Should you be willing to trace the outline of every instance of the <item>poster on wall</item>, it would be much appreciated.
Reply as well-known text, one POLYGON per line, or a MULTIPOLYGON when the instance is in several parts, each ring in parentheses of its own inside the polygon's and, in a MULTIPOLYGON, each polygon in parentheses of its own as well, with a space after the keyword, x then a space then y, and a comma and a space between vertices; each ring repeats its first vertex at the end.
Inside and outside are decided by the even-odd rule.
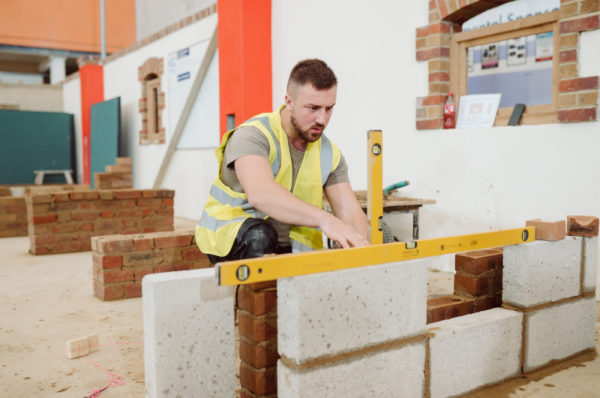
POLYGON ((551 60, 553 56, 553 32, 552 31, 539 34, 536 35, 536 62, 551 60))
MULTIPOLYGON (((179 149, 214 148, 219 145, 219 101, 218 78, 218 55, 215 54, 208 70, 201 88, 197 96, 177 147, 179 149)), ((184 106, 208 47, 209 39, 169 54, 167 61, 168 75, 167 106, 169 113, 169 125, 167 129, 167 140, 171 139, 175 130, 184 106)))
POLYGON ((521 65, 526 63, 526 36, 521 37, 507 40, 507 65, 510 66, 521 65))
POLYGON ((498 47, 497 43, 490 43, 482 46, 482 69, 498 68, 498 47))
POLYGON ((482 94, 478 95, 471 95, 461 96, 456 128, 485 127, 492 127, 494 123, 496 115, 500 102, 501 94, 482 94))

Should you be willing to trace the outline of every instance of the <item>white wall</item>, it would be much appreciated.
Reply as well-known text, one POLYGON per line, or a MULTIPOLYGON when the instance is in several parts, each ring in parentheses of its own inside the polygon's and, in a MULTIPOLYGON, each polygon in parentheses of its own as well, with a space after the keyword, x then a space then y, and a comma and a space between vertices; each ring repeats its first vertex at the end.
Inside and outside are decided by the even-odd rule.
MULTIPOLYGON (((522 227, 529 218, 552 220, 564 219, 570 214, 600 215, 600 166, 597 161, 600 144, 600 122, 481 129, 417 131, 415 127, 415 97, 427 95, 427 62, 415 61, 415 29, 427 25, 428 2, 368 1, 333 1, 305 0, 301 1, 273 1, 273 96, 276 103, 283 101, 285 82, 292 66, 301 58, 321 57, 333 68, 339 79, 338 99, 334 114, 326 132, 340 147, 350 164, 350 178, 355 189, 366 189, 366 130, 383 129, 384 155, 383 186, 408 178, 412 184, 400 191, 404 195, 437 200, 437 204, 424 206, 421 212, 421 239, 522 227)), ((600 66, 593 45, 599 39, 593 31, 594 39, 583 36, 581 44, 581 71, 587 75, 600 75, 600 66)), ((452 257, 433 259, 431 265, 452 270, 452 257)), ((407 221, 404 233, 410 229, 407 221)))
MULTIPOLYGON (((141 127, 141 116, 138 112, 138 102, 141 90, 138 78, 138 68, 150 57, 164 57, 162 83, 162 89, 165 93, 166 107, 162 117, 164 126, 167 130, 167 141, 176 125, 169 125, 169 91, 167 74, 168 70, 167 59, 169 54, 204 40, 210 39, 216 26, 217 16, 213 15, 173 33, 140 49, 109 62, 104 67, 104 92, 106 100, 119 96, 121 97, 121 112, 122 148, 124 155, 132 157, 133 183, 135 188, 151 188, 153 184, 166 151, 168 144, 146 145, 139 145, 139 131, 141 127)), ((162 187, 176 190, 175 201, 175 215, 198 220, 208 194, 208 190, 217 171, 213 149, 189 149, 176 151, 165 176, 162 187)), ((218 113, 214 115, 218 120, 218 113)))
POLYGON ((62 85, 63 89, 62 97, 63 105, 63 111, 74 115, 74 124, 75 144, 77 168, 77 181, 80 185, 82 181, 82 151, 81 106, 81 82, 77 73, 77 76, 64 81, 62 85))

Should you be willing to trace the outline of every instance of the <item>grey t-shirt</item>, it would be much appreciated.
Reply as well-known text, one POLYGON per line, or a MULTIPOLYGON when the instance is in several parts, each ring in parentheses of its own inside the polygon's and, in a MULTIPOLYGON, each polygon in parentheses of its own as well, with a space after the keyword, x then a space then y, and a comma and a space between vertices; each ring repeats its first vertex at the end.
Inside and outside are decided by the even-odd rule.
MULTIPOLYGON (((234 162, 242 156, 251 155, 256 155, 268 159, 269 155, 269 144, 268 140, 258 128, 245 126, 237 129, 229 139, 226 146, 220 172, 220 180, 236 192, 244 192, 234 168, 234 162)), ((326 182, 325 186, 329 186, 349 181, 348 174, 348 167, 342 155, 337 168, 331 172, 326 182)), ((275 228, 278 234, 278 242, 280 246, 285 246, 289 245, 289 232, 290 226, 274 219, 270 217, 268 220, 275 228)), ((289 144, 293 173, 292 180, 292 191, 295 184, 297 175, 304 155, 304 151, 299 151, 289 144)))

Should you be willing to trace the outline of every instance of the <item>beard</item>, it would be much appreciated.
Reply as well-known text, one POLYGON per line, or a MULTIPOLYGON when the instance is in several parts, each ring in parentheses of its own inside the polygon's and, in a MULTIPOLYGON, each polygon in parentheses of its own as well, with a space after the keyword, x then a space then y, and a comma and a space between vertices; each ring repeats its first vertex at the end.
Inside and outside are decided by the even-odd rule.
POLYGON ((294 128, 298 134, 300 138, 301 138, 307 142, 314 142, 318 140, 321 136, 324 130, 325 126, 321 124, 317 123, 312 124, 309 128, 305 129, 301 129, 296 119, 292 112, 291 119, 291 123, 294 128), (319 133, 311 131, 314 127, 320 129, 319 133))

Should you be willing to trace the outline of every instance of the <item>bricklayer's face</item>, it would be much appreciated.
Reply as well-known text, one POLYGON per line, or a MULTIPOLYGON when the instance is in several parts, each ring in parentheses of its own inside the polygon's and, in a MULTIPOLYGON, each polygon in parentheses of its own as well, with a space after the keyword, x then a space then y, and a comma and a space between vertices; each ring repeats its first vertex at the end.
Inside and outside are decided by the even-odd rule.
POLYGON ((336 102, 337 90, 337 86, 334 86, 329 89, 321 90, 317 90, 312 84, 308 83, 295 89, 295 93, 287 99, 286 105, 290 107, 291 111, 291 122, 298 135, 307 142, 313 142, 319 139, 324 130, 327 125, 332 114, 333 108, 336 102))

